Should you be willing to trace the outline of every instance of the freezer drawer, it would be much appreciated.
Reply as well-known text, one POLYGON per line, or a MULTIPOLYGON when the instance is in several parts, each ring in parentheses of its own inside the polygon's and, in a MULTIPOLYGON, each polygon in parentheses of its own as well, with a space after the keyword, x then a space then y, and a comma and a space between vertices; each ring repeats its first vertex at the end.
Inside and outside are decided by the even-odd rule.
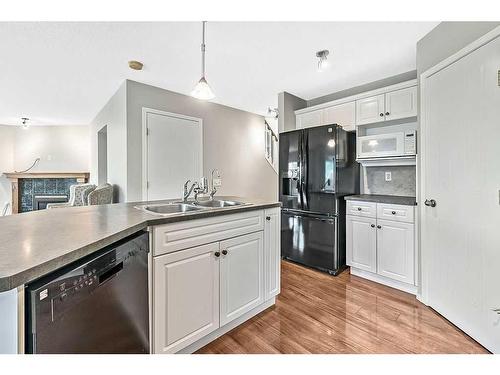
POLYGON ((281 246, 283 258, 311 267, 317 268, 335 274, 341 270, 345 262, 345 256, 343 257, 339 254, 337 237, 338 227, 338 221, 337 217, 332 217, 308 215, 304 215, 287 212, 282 212, 281 246))

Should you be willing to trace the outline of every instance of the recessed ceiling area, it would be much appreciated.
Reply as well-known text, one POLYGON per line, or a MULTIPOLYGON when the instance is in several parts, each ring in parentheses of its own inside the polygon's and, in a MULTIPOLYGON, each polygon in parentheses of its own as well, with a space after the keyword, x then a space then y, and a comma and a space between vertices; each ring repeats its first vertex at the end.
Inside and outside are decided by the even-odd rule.
MULTIPOLYGON (((75 125, 88 124, 125 79, 130 79, 189 95, 201 74, 200 54, 201 22, 130 22, 120 23, 92 22, 72 23, 50 22, 30 22, 26 23, 0 23, 0 124, 20 125, 20 117, 29 117, 32 125, 75 125), (131 59, 145 63, 142 71, 131 70, 127 64, 131 59)), ((436 26, 434 22, 208 22, 206 32, 206 77, 216 96, 214 102, 264 115, 269 107, 277 107, 277 94, 285 90, 306 100, 415 69, 416 42, 436 26), (324 72, 318 73, 316 52, 323 49, 331 51, 328 57, 329 67, 324 72)))

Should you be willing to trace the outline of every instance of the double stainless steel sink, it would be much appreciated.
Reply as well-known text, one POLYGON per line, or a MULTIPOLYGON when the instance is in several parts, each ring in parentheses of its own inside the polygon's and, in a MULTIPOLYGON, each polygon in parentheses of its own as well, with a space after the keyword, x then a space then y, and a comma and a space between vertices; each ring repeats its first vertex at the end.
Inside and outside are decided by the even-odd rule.
POLYGON ((186 203, 184 202, 175 202, 160 204, 154 204, 150 205, 138 206, 136 208, 144 210, 151 213, 162 215, 167 215, 191 212, 210 209, 227 208, 249 204, 243 202, 227 200, 223 200, 213 199, 214 200, 191 201, 186 203))

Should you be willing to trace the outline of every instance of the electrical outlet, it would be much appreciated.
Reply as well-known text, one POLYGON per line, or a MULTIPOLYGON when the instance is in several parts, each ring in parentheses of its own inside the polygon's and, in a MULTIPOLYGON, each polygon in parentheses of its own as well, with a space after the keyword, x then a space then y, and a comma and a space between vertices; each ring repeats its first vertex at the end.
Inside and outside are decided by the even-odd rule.
POLYGON ((385 181, 392 181, 392 173, 390 172, 385 172, 385 181))
POLYGON ((220 178, 214 178, 213 183, 214 187, 220 187, 222 184, 222 182, 220 178))

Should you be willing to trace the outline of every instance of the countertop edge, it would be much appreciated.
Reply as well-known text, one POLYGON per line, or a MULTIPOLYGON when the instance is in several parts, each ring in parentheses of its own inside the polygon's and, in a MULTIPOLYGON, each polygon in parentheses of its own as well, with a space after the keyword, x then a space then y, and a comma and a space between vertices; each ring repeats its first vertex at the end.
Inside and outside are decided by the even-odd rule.
POLYGON ((70 250, 65 254, 18 273, 2 277, 0 277, 0 293, 14 289, 33 281, 56 270, 93 253, 148 227, 182 221, 186 221, 238 213, 243 212, 270 208, 281 207, 281 202, 274 202, 272 203, 258 203, 237 207, 225 209, 208 210, 185 215, 167 217, 158 215, 150 214, 151 217, 135 225, 126 228, 85 246, 70 250))
POLYGON ((404 205, 409 206, 417 206, 416 197, 394 196, 374 195, 371 197, 368 195, 352 195, 350 196, 345 196, 343 199, 353 201, 361 201, 377 203, 394 204, 404 205))

